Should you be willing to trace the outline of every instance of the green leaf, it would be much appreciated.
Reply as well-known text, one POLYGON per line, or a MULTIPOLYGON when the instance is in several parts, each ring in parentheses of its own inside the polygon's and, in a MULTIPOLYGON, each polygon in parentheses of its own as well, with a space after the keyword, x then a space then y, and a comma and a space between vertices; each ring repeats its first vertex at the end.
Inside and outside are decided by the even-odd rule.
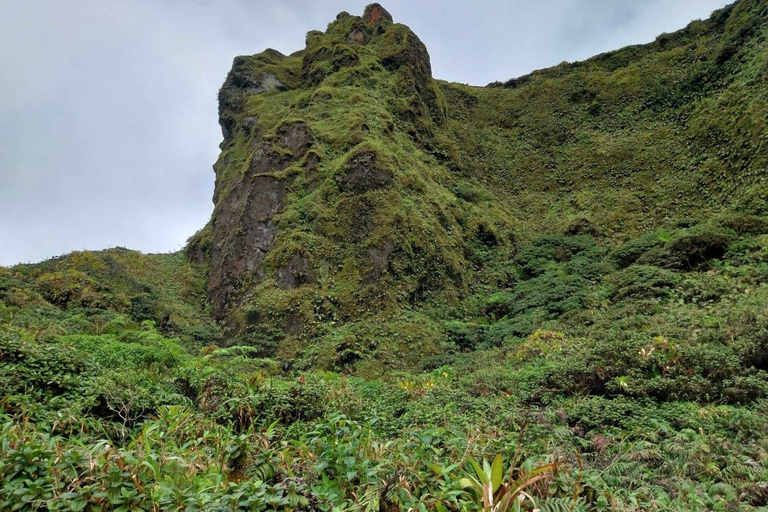
POLYGON ((488 477, 486 474, 474 458, 470 456, 469 461, 478 477, 478 478, 481 483, 485 483, 487 481, 488 477))
POLYGON ((498 454, 495 458, 492 465, 491 470, 491 479, 493 492, 495 492, 499 487, 501 483, 503 475, 503 458, 501 454, 498 454))
POLYGON ((470 488, 477 490, 481 490, 482 486, 476 480, 468 478, 461 478, 459 481, 459 485, 463 488, 467 489, 470 488))

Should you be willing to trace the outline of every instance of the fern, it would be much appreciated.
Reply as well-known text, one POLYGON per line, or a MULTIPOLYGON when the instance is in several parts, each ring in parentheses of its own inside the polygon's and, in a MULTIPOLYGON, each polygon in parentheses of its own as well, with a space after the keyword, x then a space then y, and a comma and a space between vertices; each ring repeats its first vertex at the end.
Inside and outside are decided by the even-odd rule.
POLYGON ((588 502, 582 497, 578 497, 575 501, 573 498, 545 498, 537 500, 537 506, 541 512, 585 512, 589 510, 588 502))
POLYGON ((735 501, 739 495, 734 488, 730 485, 726 483, 722 482, 718 482, 711 485, 707 490, 708 496, 713 497, 720 497, 726 501, 735 501))
POLYGON ((278 473, 278 467, 264 454, 257 454, 254 458, 246 467, 244 471, 245 476, 251 479, 255 479, 267 482, 273 482, 278 473))

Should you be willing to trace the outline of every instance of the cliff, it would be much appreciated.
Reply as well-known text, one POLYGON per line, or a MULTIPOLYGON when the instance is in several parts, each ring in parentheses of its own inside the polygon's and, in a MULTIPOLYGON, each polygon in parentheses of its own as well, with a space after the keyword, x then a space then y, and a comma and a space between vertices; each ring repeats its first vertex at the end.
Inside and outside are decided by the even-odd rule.
POLYGON ((193 259, 210 262, 208 291, 214 317, 234 336, 274 340, 288 358, 365 320, 393 321, 427 354, 435 337, 428 308, 455 308, 479 290, 512 287, 517 279, 509 265, 517 246, 547 234, 595 235, 602 245, 614 245, 662 226, 699 222, 727 208, 738 211, 764 190, 766 117, 765 4, 754 0, 743 0, 674 34, 664 34, 651 44, 628 48, 486 87, 460 85, 434 80, 426 47, 408 27, 393 22, 391 15, 377 3, 367 7, 362 17, 342 13, 323 31, 308 32, 304 49, 286 57, 275 50, 236 58, 218 96, 223 149, 216 165, 215 209, 209 225, 191 239, 187 252, 193 259))

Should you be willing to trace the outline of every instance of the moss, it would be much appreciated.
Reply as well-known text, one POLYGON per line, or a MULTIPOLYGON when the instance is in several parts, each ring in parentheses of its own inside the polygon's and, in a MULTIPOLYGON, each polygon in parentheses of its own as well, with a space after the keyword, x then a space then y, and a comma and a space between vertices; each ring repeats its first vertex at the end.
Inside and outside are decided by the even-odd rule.
POLYGON ((494 455, 520 444, 523 458, 581 451, 563 462, 556 489, 532 489, 541 509, 574 508, 748 509, 765 503, 765 408, 768 394, 768 253, 764 131, 766 69, 764 0, 743 0, 705 20, 647 45, 631 47, 486 88, 419 80, 419 44, 378 6, 370 6, 362 18, 342 13, 324 32, 308 33, 308 49, 287 57, 273 51, 238 59, 221 95, 225 141, 217 169, 216 210, 208 226, 190 238, 186 254, 146 255, 122 249, 75 253, 35 265, 0 268, 0 381, 6 473, 0 499, 62 505, 124 488, 112 505, 203 501, 222 509, 248 495, 254 505, 267 501, 343 508, 380 494, 382 509, 415 508, 459 484, 446 474, 424 479, 412 463, 421 459, 452 467, 468 455, 494 455), (379 483, 396 473, 422 480, 410 493, 380 493, 379 483), (230 307, 212 321, 208 305, 221 282, 230 307), (169 461, 160 476, 141 457, 169 461), (303 58, 323 74, 300 77, 303 58), (590 483, 576 501, 568 496, 583 479, 590 483), (35 457, 20 473, 20 457, 35 457))
POLYGON ((213 230, 211 224, 209 223, 187 240, 187 244, 185 248, 185 254, 189 260, 199 264, 209 261, 213 242, 213 230))
MULTIPOLYGON (((751 24, 736 10, 661 38, 650 45, 630 47, 574 64, 566 63, 507 83, 505 87, 474 87, 433 80, 425 45, 406 27, 383 18, 368 24, 362 16, 341 16, 324 30, 308 33, 305 49, 287 58, 271 51, 238 61, 232 73, 272 73, 286 88, 246 95, 240 107, 225 108, 224 119, 233 118, 232 132, 217 164, 216 203, 244 179, 265 143, 285 165, 268 174, 287 183, 284 207, 273 216, 278 235, 256 270, 238 287, 238 304, 227 321, 246 330, 253 321, 279 329, 301 324, 280 354, 297 353, 339 327, 379 311, 390 317, 405 309, 462 308, 461 301, 480 290, 511 285, 521 305, 531 297, 531 308, 513 312, 506 335, 527 335, 542 322, 577 311, 587 298, 585 290, 611 272, 610 261, 624 269, 638 262, 688 271, 721 256, 730 241, 676 227, 669 233, 658 230, 686 218, 709 219, 735 196, 745 218, 721 222, 741 233, 761 231, 761 194, 756 192, 765 155, 758 136, 764 117, 760 77, 759 28, 737 29, 751 24), (315 279, 294 290, 281 290, 275 277, 298 254, 304 254, 315 279), (299 158, 280 145, 281 132, 300 121, 311 132, 312 144, 299 158), (709 65, 732 36, 740 57, 728 60, 729 78, 709 65), (254 308, 268 313, 250 319, 243 312, 254 308), (564 294, 547 298, 546 285, 564 294), (514 284, 515 277, 538 281, 514 284), (546 308, 547 299, 564 307, 546 308), (564 232, 566 237, 541 237, 564 232)), ((203 233, 192 240, 189 247, 211 247, 203 233)))

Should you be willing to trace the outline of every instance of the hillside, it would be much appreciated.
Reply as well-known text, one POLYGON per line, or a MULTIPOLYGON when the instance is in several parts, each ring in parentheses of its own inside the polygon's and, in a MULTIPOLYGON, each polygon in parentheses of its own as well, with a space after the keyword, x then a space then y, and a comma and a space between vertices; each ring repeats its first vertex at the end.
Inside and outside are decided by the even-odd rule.
POLYGON ((374 3, 359 17, 342 12, 325 30, 308 32, 305 49, 287 56, 273 50, 237 57, 218 95, 222 153, 216 163, 213 217, 180 254, 146 255, 124 249, 74 253, 38 264, 0 269, 0 510, 491 510, 559 510, 768 510, 768 3, 742 0, 657 41, 478 88, 434 79, 426 47, 412 31, 374 3))
POLYGON ((281 349, 290 358, 333 335, 338 325, 390 321, 415 310, 421 328, 412 335, 425 340, 418 352, 434 350, 434 307, 451 311, 478 290, 515 285, 508 265, 517 248, 543 235, 571 233, 591 235, 607 249, 654 230, 694 224, 725 213, 750 213, 749 198, 764 195, 766 158, 765 13, 761 2, 741 2, 675 34, 664 35, 648 46, 634 47, 483 88, 434 81, 426 48, 406 26, 393 23, 386 11, 373 22, 375 9, 360 18, 343 14, 323 32, 309 32, 306 49, 286 57, 273 50, 236 60, 220 92, 220 123, 225 136, 216 170, 215 208, 210 225, 192 239, 188 252, 194 259, 210 261, 209 292, 213 315, 232 333, 283 338, 281 349))

